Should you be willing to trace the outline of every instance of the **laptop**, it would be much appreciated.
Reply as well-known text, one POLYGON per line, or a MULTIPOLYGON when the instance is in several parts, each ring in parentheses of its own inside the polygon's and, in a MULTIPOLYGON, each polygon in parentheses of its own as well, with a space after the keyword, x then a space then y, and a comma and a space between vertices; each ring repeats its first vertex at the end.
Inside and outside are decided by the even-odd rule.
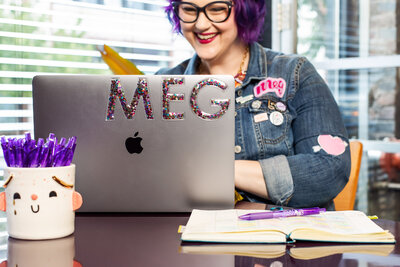
POLYGON ((77 136, 77 145, 72 163, 76 164, 75 190, 83 195, 83 205, 77 212, 188 212, 195 208, 206 209, 232 208, 234 203, 234 82, 232 76, 170 75, 123 75, 119 76, 97 75, 45 75, 33 77, 33 102, 35 139, 48 137, 49 133, 54 133, 57 138, 77 136))

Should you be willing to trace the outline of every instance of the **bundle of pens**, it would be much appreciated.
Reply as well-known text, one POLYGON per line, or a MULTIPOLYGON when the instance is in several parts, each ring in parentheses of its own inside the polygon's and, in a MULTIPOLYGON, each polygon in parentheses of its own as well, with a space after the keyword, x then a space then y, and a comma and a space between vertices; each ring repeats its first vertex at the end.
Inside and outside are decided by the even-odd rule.
POLYGON ((50 167, 69 166, 72 160, 76 146, 76 137, 72 137, 67 140, 63 137, 57 143, 57 139, 53 133, 51 132, 45 143, 44 138, 39 138, 37 142, 31 138, 30 133, 26 133, 24 138, 8 138, 7 140, 5 136, 1 136, 1 145, 6 163, 8 167, 25 167, 29 168, 44 167, 50 167))

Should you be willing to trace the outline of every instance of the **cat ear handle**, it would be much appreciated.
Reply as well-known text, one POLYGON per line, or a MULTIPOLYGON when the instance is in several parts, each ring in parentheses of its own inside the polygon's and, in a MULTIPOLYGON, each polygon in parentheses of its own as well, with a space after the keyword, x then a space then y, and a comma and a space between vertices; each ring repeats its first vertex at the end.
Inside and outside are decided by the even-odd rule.
MULTIPOLYGON (((2 211, 6 211, 6 196, 5 192, 1 192, 0 195, 0 210, 2 211)), ((0 267, 3 267, 3 265, 1 265, 0 263, 0 267)), ((4 267, 5 266, 7 265, 4 265, 4 267)))
POLYGON ((83 200, 81 194, 75 191, 73 193, 72 201, 73 207, 73 211, 77 210, 78 209, 82 206, 83 202, 83 200))

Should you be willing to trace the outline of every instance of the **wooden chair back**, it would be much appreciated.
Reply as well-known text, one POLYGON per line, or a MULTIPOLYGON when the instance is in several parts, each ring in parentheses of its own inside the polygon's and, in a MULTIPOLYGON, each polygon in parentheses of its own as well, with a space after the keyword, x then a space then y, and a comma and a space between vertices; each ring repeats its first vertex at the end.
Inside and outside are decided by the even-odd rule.
POLYGON ((356 196, 358 181, 363 151, 363 146, 361 142, 353 140, 350 142, 351 164, 351 170, 348 182, 342 191, 338 194, 334 200, 335 207, 337 211, 344 210, 353 210, 356 196))

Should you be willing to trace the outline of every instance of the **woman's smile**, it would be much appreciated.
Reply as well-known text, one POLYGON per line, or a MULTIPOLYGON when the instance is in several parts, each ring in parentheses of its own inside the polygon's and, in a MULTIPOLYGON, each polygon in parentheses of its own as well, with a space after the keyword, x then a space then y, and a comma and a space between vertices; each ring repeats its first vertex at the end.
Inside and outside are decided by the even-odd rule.
POLYGON ((215 39, 218 34, 216 33, 197 33, 195 34, 196 36, 198 41, 202 44, 206 44, 211 42, 215 39))

